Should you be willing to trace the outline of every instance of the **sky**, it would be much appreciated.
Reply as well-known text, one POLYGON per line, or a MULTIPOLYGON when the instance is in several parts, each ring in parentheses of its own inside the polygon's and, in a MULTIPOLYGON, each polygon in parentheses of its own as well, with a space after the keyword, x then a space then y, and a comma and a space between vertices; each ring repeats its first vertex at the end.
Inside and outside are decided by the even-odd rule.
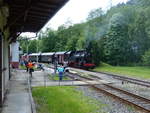
MULTIPOLYGON (((53 29, 57 30, 57 28, 61 25, 65 24, 68 20, 72 22, 73 24, 78 23, 84 22, 86 19, 90 11, 98 8, 102 8, 103 11, 107 11, 110 8, 111 4, 112 3, 112 6, 114 6, 118 4, 119 3, 125 3, 130 0, 69 0, 70 1, 66 3, 55 15, 42 29, 43 30, 47 27, 49 27, 53 29), (112 1, 111 3, 110 1, 111 1, 112 1)), ((29 33, 23 33, 22 36, 27 36, 31 37, 35 36, 35 34, 29 33)))

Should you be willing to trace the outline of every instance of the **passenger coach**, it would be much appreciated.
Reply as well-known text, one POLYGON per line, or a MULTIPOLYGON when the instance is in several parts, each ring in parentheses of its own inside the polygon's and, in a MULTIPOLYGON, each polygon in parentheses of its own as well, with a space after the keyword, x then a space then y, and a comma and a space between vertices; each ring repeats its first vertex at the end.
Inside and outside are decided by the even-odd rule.
POLYGON ((29 54, 29 60, 33 61, 31 62, 35 62, 37 61, 43 63, 54 63, 55 60, 58 64, 64 64, 64 62, 67 62, 68 64, 68 66, 79 68, 90 69, 90 68, 94 68, 95 66, 94 62, 93 64, 92 61, 92 55, 88 52, 85 50, 81 50, 79 51, 71 51, 61 52, 57 52, 41 53, 37 53, 29 54))

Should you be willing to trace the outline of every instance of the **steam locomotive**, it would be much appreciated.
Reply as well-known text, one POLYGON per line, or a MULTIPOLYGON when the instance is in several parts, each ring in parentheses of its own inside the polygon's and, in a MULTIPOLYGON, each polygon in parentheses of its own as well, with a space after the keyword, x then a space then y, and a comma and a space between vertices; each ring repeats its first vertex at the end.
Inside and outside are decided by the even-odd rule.
POLYGON ((93 64, 92 61, 92 57, 90 53, 85 50, 82 50, 78 51, 71 51, 57 52, 41 53, 33 53, 28 55, 28 59, 33 62, 37 62, 37 61, 41 63, 50 63, 54 64, 56 62, 59 64, 64 64, 64 62, 67 62, 67 65, 71 67, 82 68, 87 69, 94 68, 95 66, 94 62, 93 64))

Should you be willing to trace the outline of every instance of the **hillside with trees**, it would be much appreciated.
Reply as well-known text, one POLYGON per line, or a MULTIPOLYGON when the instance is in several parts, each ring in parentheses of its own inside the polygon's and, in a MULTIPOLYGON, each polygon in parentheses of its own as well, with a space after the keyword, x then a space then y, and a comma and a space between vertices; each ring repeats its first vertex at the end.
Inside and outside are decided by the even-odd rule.
POLYGON ((112 65, 150 65, 149 61, 150 61, 150 4, 150 0, 131 0, 125 4, 119 4, 113 7, 106 12, 104 12, 100 9, 97 9, 90 12, 86 22, 78 24, 70 25, 63 25, 59 27, 57 31, 50 29, 52 28, 47 28, 45 32, 41 31, 38 36, 38 40, 21 41, 21 47, 24 52, 27 52, 27 43, 28 45, 28 50, 30 53, 39 52, 46 52, 65 51, 85 49, 89 50, 93 55, 93 61, 98 65, 102 61, 108 63, 112 65))

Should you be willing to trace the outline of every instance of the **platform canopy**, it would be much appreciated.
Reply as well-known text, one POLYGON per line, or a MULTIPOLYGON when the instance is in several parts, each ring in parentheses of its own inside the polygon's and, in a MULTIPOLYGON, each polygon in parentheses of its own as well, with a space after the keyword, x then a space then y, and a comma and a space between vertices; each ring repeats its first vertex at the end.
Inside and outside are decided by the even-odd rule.
POLYGON ((21 33, 24 32, 38 32, 56 13, 68 0, 4 0, 7 5, 8 3, 9 11, 9 16, 7 26, 5 27, 10 29, 10 35, 13 40, 21 33))

